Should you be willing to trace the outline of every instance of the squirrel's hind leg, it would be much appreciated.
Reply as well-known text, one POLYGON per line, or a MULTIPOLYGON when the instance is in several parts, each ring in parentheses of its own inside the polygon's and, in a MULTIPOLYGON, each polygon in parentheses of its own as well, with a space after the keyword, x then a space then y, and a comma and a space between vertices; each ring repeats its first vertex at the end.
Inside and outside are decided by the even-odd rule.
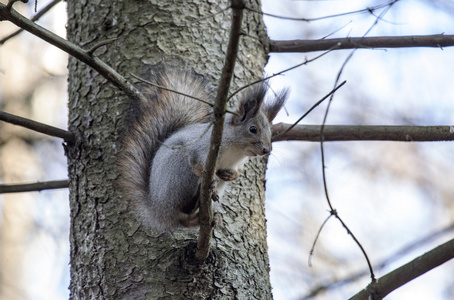
POLYGON ((242 171, 242 169, 236 169, 238 170, 232 169, 220 169, 216 171, 217 178, 218 177, 224 181, 232 181, 238 179, 242 171))
MULTIPOLYGON (((195 213, 190 214, 180 213, 178 220, 181 225, 185 227, 196 227, 200 225, 199 219, 199 215, 198 211, 195 213)), ((222 224, 222 217, 220 213, 216 212, 215 212, 213 216, 213 222, 212 227, 216 229, 217 228, 219 228, 222 224)))
POLYGON ((179 213, 178 220, 179 224, 185 227, 195 227, 200 225, 199 220, 199 213, 197 209, 197 212, 195 212, 188 214, 181 212, 179 213))

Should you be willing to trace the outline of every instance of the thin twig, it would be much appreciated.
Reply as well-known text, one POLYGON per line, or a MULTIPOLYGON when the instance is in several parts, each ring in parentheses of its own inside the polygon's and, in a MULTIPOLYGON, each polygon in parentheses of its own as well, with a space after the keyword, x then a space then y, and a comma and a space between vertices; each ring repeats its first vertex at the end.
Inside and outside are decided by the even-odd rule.
POLYGON ((0 194, 11 193, 30 192, 35 191, 39 191, 51 189, 58 189, 67 188, 69 184, 69 180, 61 180, 59 181, 53 181, 41 182, 26 184, 0 184, 0 194))
POLYGON ((4 112, 0 110, 0 120, 16 125, 24 127, 28 129, 42 133, 48 135, 61 138, 68 142, 75 142, 75 135, 68 131, 48 125, 28 119, 4 112))
POLYGON ((215 118, 211 136, 209 152, 205 164, 200 193, 200 206, 199 210, 200 222, 200 232, 197 247, 196 256, 199 261, 203 261, 208 257, 213 223, 213 215, 211 199, 211 192, 210 188, 214 177, 215 170, 215 166, 221 144, 225 117, 226 105, 228 98, 228 94, 233 74, 238 51, 238 47, 240 39, 241 27, 243 16, 243 11, 244 5, 242 0, 232 0, 232 19, 226 56, 220 79, 218 86, 217 94, 213 110, 215 118))
MULTIPOLYGON (((330 213, 336 217, 336 218, 346 230, 349 235, 350 235, 362 252, 367 262, 370 272, 372 282, 376 281, 372 265, 366 252, 362 245, 346 224, 338 214, 337 210, 333 206, 330 199, 327 186, 326 172, 324 149, 324 134, 323 134, 330 106, 332 102, 334 95, 331 95, 330 99, 327 106, 321 128, 320 129, 320 136, 319 136, 321 155, 322 170, 323 184, 325 195, 328 205, 330 209, 330 213)), ((352 56, 355 50, 353 50, 344 62, 338 74, 335 82, 335 86, 337 85, 343 70, 349 60, 352 56)))
POLYGON ((341 87, 347 82, 345 81, 343 82, 328 93, 328 94, 318 101, 304 114, 294 123, 290 126, 284 131, 272 137, 273 140, 275 140, 282 136, 286 134, 291 130, 314 109, 319 105, 325 100, 332 95, 341 87))
POLYGON ((189 146, 194 144, 205 136, 213 125, 213 122, 210 122, 208 126, 206 126, 205 130, 196 138, 193 140, 181 145, 171 146, 169 146, 164 142, 157 140, 156 141, 162 146, 169 149, 175 150, 179 150, 187 148, 189 146))
MULTIPOLYGON (((132 73, 130 73, 131 76, 137 79, 142 82, 150 85, 154 87, 168 91, 187 97, 201 102, 210 106, 210 107, 214 107, 214 104, 209 102, 208 100, 205 100, 182 92, 165 87, 151 82, 151 81, 146 80, 132 73)), ((226 110, 226 113, 230 113, 236 115, 237 115, 237 113, 229 110, 226 110)))
MULTIPOLYGON (((362 252, 365 257, 370 271, 372 282, 375 281, 375 276, 373 270, 372 265, 365 250, 359 241, 342 219, 338 214, 337 210, 333 206, 330 199, 328 191, 326 175, 325 157, 324 148, 324 134, 323 134, 330 106, 332 102, 334 95, 331 95, 326 109, 322 124, 320 130, 320 137, 319 135, 320 143, 321 158, 322 168, 322 172, 323 184, 325 195, 328 205, 330 209, 330 213, 336 217, 336 218, 346 230, 358 246, 362 252)), ((338 74, 335 82, 335 86, 337 85, 343 70, 345 66, 352 56, 355 50, 353 50, 344 62, 338 74)))
POLYGON ((324 40, 331 36, 340 31, 346 27, 354 21, 351 20, 344 25, 327 34, 321 38, 320 39, 320 40, 324 40))
MULTIPOLYGON (((41 17, 45 14, 52 8, 62 0, 55 0, 51 2, 40 11, 34 16, 30 19, 32 22, 36 22, 41 17)), ((23 31, 23 29, 19 29, 14 32, 10 34, 4 38, 0 40, 0 45, 4 44, 5 42, 14 37, 23 31)))
POLYGON ((343 16, 355 14, 366 13, 371 13, 374 11, 393 4, 400 0, 394 0, 389 2, 377 5, 377 6, 367 8, 355 11, 337 14, 320 17, 312 18, 295 18, 291 17, 283 16, 267 13, 254 9, 247 7, 245 8, 248 10, 262 15, 280 19, 294 21, 300 21, 307 22, 316 21, 343 16))
MULTIPOLYGON (((327 106, 320 131, 320 144, 321 156, 322 168, 323 184, 326 198, 330 211, 347 231, 347 232, 352 238, 360 249, 367 262, 368 267, 370 272, 371 281, 373 284, 376 280, 372 265, 368 256, 363 246, 349 228, 339 215, 332 205, 328 192, 326 174, 325 167, 324 144, 324 129, 329 111, 330 106, 332 102, 334 95, 331 95, 330 99, 327 106)), ((349 62, 356 50, 355 48, 348 56, 343 63, 336 77, 334 86, 337 85, 344 70, 348 62, 349 62)), ((379 17, 382 18, 395 2, 390 2, 388 7, 381 13, 379 17)), ((367 35, 378 22, 379 19, 378 16, 372 26, 368 29, 364 35, 367 35)))
POLYGON ((284 73, 297 68, 301 66, 305 65, 318 59, 329 53, 337 48, 337 45, 335 45, 323 53, 311 59, 306 59, 304 62, 278 72, 266 77, 257 80, 245 85, 238 89, 228 97, 229 100, 237 94, 243 90, 255 84, 266 81, 272 78, 280 75, 284 73))
MULTIPOLYGON (((21 0, 9 0, 6 6, 6 9, 11 10, 13 5, 14 5, 15 2, 23 1, 21 0)), ((26 3, 25 1, 24 3, 26 3)))
POLYGON ((322 231, 322 230, 328 221, 333 215, 334 214, 330 214, 324 221, 320 227, 317 233, 310 251, 309 253, 308 262, 308 266, 311 267, 312 267, 311 259, 315 250, 315 247, 320 235, 322 231))
POLYGON ((164 86, 159 85, 152 82, 144 79, 132 73, 130 73, 131 76, 137 79, 142 82, 157 88, 172 92, 195 100, 199 101, 210 106, 211 107, 215 106, 214 105, 208 101, 179 91, 168 88, 164 86))

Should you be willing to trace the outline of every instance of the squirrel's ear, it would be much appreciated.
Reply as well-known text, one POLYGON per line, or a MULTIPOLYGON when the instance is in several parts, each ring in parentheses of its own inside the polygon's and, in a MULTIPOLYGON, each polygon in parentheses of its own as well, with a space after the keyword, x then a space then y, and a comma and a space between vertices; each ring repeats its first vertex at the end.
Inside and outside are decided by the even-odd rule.
POLYGON ((276 117, 277 113, 281 110, 287 99, 289 95, 290 89, 288 88, 284 88, 276 93, 276 97, 273 101, 269 101, 265 102, 263 109, 263 110, 269 121, 270 122, 276 117))
POLYGON ((265 95, 267 91, 265 84, 257 84, 240 100, 238 109, 237 110, 237 116, 234 117, 233 122, 237 124, 241 123, 256 116, 260 109, 264 100, 265 95))

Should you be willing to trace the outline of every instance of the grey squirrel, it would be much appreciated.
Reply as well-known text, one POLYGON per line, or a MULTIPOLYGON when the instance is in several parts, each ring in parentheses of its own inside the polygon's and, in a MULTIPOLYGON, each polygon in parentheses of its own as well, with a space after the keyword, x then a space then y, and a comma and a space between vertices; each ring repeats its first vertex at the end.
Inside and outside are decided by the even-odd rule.
MULTIPOLYGON (((166 231, 178 227, 194 227, 199 225, 198 210, 198 201, 203 168, 210 144, 212 111, 210 106, 200 101, 156 87, 148 85, 141 87, 142 93, 150 100, 145 103, 132 103, 128 126, 119 160, 120 176, 120 184, 134 209, 145 223, 157 231, 166 231)), ((288 93, 287 89, 278 93, 273 101, 264 101, 267 90, 266 82, 253 85, 240 99, 236 114, 227 113, 225 122, 223 138, 217 163, 214 193, 216 200, 221 198, 228 182, 238 178, 248 157, 268 155, 271 150, 271 122, 285 103, 288 93)), ((205 80, 193 72, 162 68, 156 68, 150 77, 154 84, 205 100, 210 98, 205 80)))

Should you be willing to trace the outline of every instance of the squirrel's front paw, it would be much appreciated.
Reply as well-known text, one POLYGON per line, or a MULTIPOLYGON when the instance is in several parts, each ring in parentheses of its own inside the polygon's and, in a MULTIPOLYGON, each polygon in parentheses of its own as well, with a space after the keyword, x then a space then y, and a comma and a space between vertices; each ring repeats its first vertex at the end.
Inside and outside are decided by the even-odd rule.
POLYGON ((218 171, 217 169, 216 175, 221 179, 225 181, 231 181, 235 180, 239 178, 241 172, 240 170, 228 169, 219 169, 218 171))
POLYGON ((218 178, 214 178, 212 182, 210 187, 211 193, 211 197, 212 201, 216 201, 215 202, 219 201, 219 197, 220 198, 216 190, 217 185, 219 181, 219 179, 218 178))
POLYGON ((218 202, 220 198, 218 194, 214 189, 211 194, 211 197, 212 201, 217 202, 218 202))

